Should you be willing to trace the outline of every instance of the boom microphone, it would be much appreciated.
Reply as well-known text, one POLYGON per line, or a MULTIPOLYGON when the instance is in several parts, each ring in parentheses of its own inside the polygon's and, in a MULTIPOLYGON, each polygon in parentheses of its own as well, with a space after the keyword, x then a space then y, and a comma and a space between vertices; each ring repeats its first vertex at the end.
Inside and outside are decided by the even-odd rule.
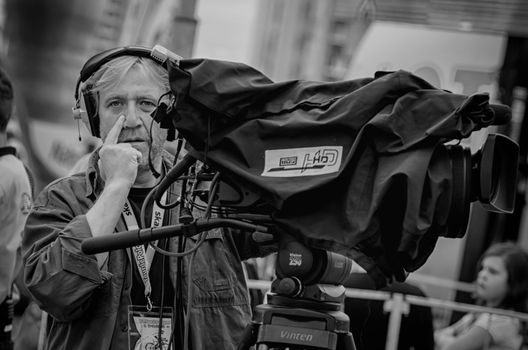
POLYGON ((151 241, 167 237, 174 232, 174 228, 170 226, 163 227, 152 229, 138 229, 116 233, 115 234, 95 237, 84 240, 81 244, 81 250, 86 254, 95 254, 107 251, 116 250, 139 245, 151 241))
POLYGON ((179 224, 152 228, 138 229, 120 232, 113 234, 85 239, 81 244, 81 250, 86 254, 95 254, 107 251, 122 249, 143 244, 161 239, 177 236, 193 236, 201 232, 220 227, 227 227, 241 229, 255 232, 264 233, 268 233, 268 228, 264 226, 258 225, 243 221, 226 218, 210 218, 208 219, 197 219, 187 224, 179 224))

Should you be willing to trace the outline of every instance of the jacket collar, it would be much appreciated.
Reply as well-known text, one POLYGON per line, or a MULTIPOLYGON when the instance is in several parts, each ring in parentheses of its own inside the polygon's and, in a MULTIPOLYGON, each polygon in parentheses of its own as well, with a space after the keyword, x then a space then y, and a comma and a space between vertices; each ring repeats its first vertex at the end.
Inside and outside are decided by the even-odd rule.
POLYGON ((14 147, 8 146, 4 146, 6 147, 0 147, 0 158, 1 156, 10 155, 16 155, 16 150, 14 147))

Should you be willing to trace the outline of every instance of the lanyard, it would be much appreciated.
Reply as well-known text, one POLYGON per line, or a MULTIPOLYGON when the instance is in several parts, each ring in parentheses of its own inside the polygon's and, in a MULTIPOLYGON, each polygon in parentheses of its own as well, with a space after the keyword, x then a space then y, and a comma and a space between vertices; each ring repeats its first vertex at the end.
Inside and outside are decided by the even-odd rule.
MULTIPOLYGON (((147 308, 150 312, 152 308, 152 303, 150 297, 152 289, 150 281, 149 273, 155 252, 149 243, 146 250, 145 249, 144 245, 135 246, 131 248, 135 262, 144 284, 144 293, 147 300, 147 308)), ((124 206, 122 214, 127 230, 134 230, 139 229, 137 220, 132 210, 130 203, 127 198, 124 206)), ((159 207, 155 201, 153 205, 153 210, 151 220, 151 229, 162 225, 164 210, 159 207)), ((166 191, 160 200, 165 204, 166 196, 166 191)))

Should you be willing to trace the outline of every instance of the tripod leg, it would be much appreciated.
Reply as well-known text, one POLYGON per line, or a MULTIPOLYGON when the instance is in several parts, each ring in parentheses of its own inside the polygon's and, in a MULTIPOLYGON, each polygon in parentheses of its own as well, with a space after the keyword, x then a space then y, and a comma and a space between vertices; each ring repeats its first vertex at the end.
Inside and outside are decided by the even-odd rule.
POLYGON ((243 335, 242 339, 240 343, 237 348, 237 350, 249 350, 251 346, 255 344, 257 339, 258 331, 259 324, 251 322, 245 329, 243 335))
POLYGON ((356 350, 355 344, 354 341, 353 336, 350 332, 348 333, 344 334, 339 334, 338 339, 337 345, 337 349, 342 350, 356 350))

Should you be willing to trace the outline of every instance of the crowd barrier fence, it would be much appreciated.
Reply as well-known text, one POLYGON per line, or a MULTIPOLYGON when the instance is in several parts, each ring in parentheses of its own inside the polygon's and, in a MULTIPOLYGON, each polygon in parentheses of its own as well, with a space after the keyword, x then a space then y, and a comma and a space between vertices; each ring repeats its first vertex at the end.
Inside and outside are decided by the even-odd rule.
MULTIPOLYGON (((408 313, 410 305, 425 306, 436 308, 448 309, 453 311, 470 312, 489 313, 513 317, 523 321, 528 322, 528 313, 522 313, 502 309, 492 308, 470 304, 432 298, 415 296, 376 290, 367 290, 351 288, 346 288, 345 296, 349 298, 353 298, 384 301, 384 310, 390 313, 387 334, 385 350, 397 350, 398 346, 399 333, 402 317, 408 313)), ((450 286, 454 289, 470 292, 474 289, 471 284, 467 283, 438 278, 430 278, 428 282, 437 284, 445 287, 450 286)), ((270 281, 255 280, 247 279, 249 289, 256 289, 269 290, 271 283, 270 281)))

